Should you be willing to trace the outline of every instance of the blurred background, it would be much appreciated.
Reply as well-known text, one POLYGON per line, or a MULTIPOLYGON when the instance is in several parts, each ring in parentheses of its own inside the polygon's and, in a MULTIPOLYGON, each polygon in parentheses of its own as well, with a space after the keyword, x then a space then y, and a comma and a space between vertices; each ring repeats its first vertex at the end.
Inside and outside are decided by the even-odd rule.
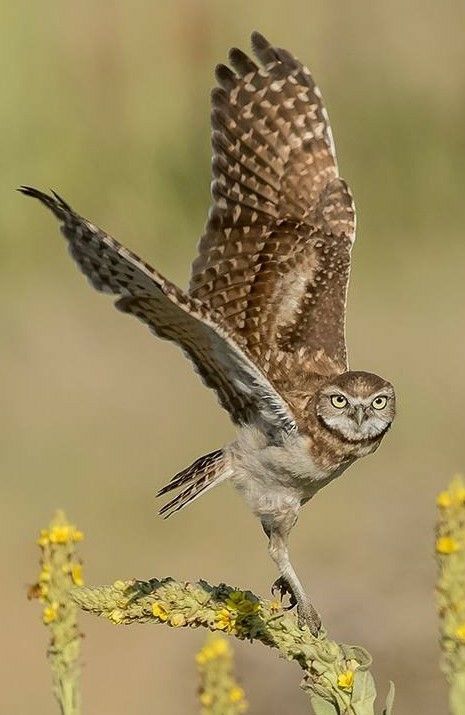
MULTIPOLYGON (((0 55, 3 73, 0 121, 2 131, 0 241, 2 360, 0 527, 2 533, 0 712, 12 715, 55 713, 44 652, 47 638, 37 604, 25 601, 26 586, 37 577, 36 534, 60 505, 87 535, 82 548, 87 583, 111 582, 117 578, 161 576, 228 582, 267 595, 276 574, 259 524, 229 485, 221 486, 171 521, 157 519, 154 493, 175 471, 234 437, 233 426, 179 352, 112 308, 110 300, 90 290, 67 256, 55 222, 42 208, 13 191, 21 182, 58 190, 76 209, 132 248, 184 287, 209 205, 210 156, 209 97, 215 63, 225 60, 230 45, 248 49, 250 30, 259 29, 277 44, 289 48, 310 66, 326 98, 342 171, 355 193, 359 218, 349 302, 348 335, 352 367, 381 373, 395 383, 399 399, 398 421, 378 453, 354 466, 344 477, 321 492, 303 512, 290 542, 296 565, 333 638, 364 645, 373 655, 378 691, 384 696, 390 678, 397 686, 397 712, 446 713, 446 692, 439 673, 434 598, 433 530, 436 494, 465 463, 463 426, 464 382, 465 56, 463 2, 293 0, 222 3, 205 0, 57 3, 2 2, 0 55)), ((86 715, 166 712, 174 715, 197 712, 194 655, 206 634, 148 627, 118 628, 85 616, 83 689, 86 715)), ((309 712, 306 696, 298 690, 299 670, 258 645, 236 644, 239 674, 255 715, 309 712)))

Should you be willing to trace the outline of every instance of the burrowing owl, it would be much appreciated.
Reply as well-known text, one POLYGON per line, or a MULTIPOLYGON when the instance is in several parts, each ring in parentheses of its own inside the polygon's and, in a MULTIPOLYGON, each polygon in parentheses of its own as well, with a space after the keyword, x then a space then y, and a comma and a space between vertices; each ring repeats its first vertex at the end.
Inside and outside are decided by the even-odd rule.
POLYGON ((115 307, 144 321, 156 335, 177 343, 193 362, 207 386, 213 388, 239 430, 234 442, 201 458, 173 478, 160 494, 179 488, 180 492, 160 510, 166 516, 178 511, 221 482, 229 479, 244 495, 269 537, 269 551, 281 574, 278 584, 289 591, 297 605, 300 623, 307 624, 316 635, 320 621, 289 561, 287 541, 301 506, 357 459, 375 451, 392 423, 395 413, 395 395, 391 383, 371 373, 348 371, 345 338, 345 307, 352 244, 355 236, 355 207, 347 183, 339 175, 329 122, 321 94, 307 69, 286 50, 273 47, 261 34, 252 33, 252 46, 260 66, 238 49, 230 50, 230 66, 219 65, 216 70, 218 85, 212 91, 213 202, 186 293, 101 230, 77 214, 55 192, 51 197, 31 187, 21 187, 23 193, 40 199, 59 219, 72 256, 96 289, 119 295, 115 307))

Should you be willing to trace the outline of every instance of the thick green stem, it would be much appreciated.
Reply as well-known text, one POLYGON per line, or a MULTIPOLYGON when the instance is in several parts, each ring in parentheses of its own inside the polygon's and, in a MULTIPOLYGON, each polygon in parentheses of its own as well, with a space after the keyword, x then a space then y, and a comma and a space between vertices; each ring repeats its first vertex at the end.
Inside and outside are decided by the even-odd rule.
MULTIPOLYGON (((282 611, 279 604, 260 599, 248 591, 240 591, 225 585, 213 586, 203 581, 194 584, 177 582, 169 578, 160 580, 155 578, 148 581, 116 581, 113 585, 74 589, 71 596, 82 609, 104 617, 116 624, 146 623, 163 624, 173 627, 202 627, 236 636, 241 639, 257 640, 269 647, 276 648, 283 658, 299 662, 304 674, 301 686, 309 696, 316 715, 374 715, 375 685, 369 669, 371 658, 367 651, 357 646, 340 645, 328 639, 323 629, 318 638, 313 637, 308 629, 300 629, 295 616, 282 611)), ((385 713, 391 712, 391 705, 386 705, 385 713)))

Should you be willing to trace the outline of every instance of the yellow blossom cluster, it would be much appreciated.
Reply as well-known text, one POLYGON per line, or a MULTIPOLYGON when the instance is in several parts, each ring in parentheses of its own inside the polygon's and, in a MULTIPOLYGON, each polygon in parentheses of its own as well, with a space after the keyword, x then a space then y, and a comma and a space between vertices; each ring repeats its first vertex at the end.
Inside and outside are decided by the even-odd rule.
POLYGON ((447 509, 456 506, 465 505, 465 487, 460 477, 461 476, 455 476, 448 489, 440 492, 437 498, 437 504, 440 508, 447 509))
POLYGON ((30 587, 28 594, 30 598, 36 598, 42 603, 42 621, 50 630, 50 646, 48 654, 53 676, 53 691, 60 705, 60 712, 76 715, 78 711, 69 703, 77 704, 79 700, 79 669, 78 664, 81 636, 77 626, 76 607, 69 595, 71 588, 84 585, 82 565, 76 554, 76 542, 83 540, 83 534, 73 525, 68 523, 63 512, 57 512, 49 527, 41 530, 37 543, 41 551, 39 576, 37 583, 30 587))
POLYGON ((465 508, 465 485, 462 478, 457 475, 452 480, 447 490, 442 491, 438 496, 436 501, 440 511, 440 517, 438 527, 438 535, 436 541, 436 550, 438 554, 444 555, 448 555, 456 553, 462 550, 464 545, 460 529, 455 528, 459 524, 465 508))
POLYGON ((249 592, 237 590, 233 590, 229 594, 226 600, 225 607, 216 612, 214 626, 217 630, 222 630, 230 634, 237 633, 237 628, 243 620, 258 613, 261 607, 259 601, 249 592))
POLYGON ((233 651, 226 639, 218 636, 210 636, 205 644, 195 657, 198 666, 201 683, 200 685, 199 698, 202 709, 202 715, 238 715, 245 712, 248 708, 244 690, 236 681, 233 674, 233 651))
POLYGON ((72 525, 64 523, 62 524, 56 524, 47 529, 41 529, 37 542, 39 546, 43 547, 50 544, 65 544, 71 542, 79 542, 83 540, 84 534, 72 525))
POLYGON ((446 490, 441 492, 437 498, 438 512, 436 548, 438 567, 437 600, 440 623, 440 640, 442 652, 441 666, 451 686, 451 691, 456 699, 465 702, 465 679, 463 678, 465 661, 465 481, 457 475, 446 490))
POLYGON ((168 605, 161 601, 155 601, 152 605, 152 614, 162 622, 167 622, 173 627, 182 627, 186 624, 186 620, 185 616, 181 613, 170 613, 170 609, 168 605))
POLYGON ((442 536, 437 538, 436 543, 436 550, 439 554, 448 555, 457 552, 460 548, 460 546, 456 539, 450 536, 442 536))
POLYGON ((56 595, 57 590, 63 590, 68 583, 67 589, 71 586, 84 586, 82 564, 74 559, 74 544, 84 539, 83 533, 70 524, 61 516, 46 529, 41 529, 37 542, 42 551, 41 562, 41 569, 39 575, 38 582, 29 589, 29 597, 38 598, 43 605, 42 618, 44 625, 49 625, 58 619, 60 607, 59 600, 56 595), (58 576, 59 571, 64 577, 58 576))
POLYGON ((220 637, 213 639, 209 639, 207 642, 196 655, 196 661, 198 665, 203 665, 209 661, 213 660, 216 658, 226 656, 230 656, 232 652, 230 646, 226 640, 220 637))

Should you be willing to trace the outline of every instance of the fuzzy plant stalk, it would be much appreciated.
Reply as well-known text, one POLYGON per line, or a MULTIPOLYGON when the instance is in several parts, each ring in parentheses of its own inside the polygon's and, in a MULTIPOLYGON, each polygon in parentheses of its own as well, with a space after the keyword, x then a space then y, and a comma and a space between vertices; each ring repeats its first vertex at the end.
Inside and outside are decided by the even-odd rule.
POLYGON ((462 715, 465 711, 465 480, 457 475, 451 482, 447 490, 440 493, 437 498, 438 512, 436 543, 436 552, 438 565, 437 600, 440 626, 441 668, 449 684, 449 708, 452 715, 462 715))
POLYGON ((154 579, 147 581, 118 581, 108 586, 76 588, 70 593, 76 604, 86 611, 97 614, 118 625, 141 623, 161 624, 174 628, 201 627, 251 641, 256 640, 269 647, 276 648, 283 658, 299 663, 303 672, 301 687, 305 690, 316 715, 360 715, 391 714, 394 692, 392 684, 384 709, 375 711, 376 688, 370 671, 371 657, 363 647, 342 645, 328 639, 324 628, 316 639, 307 628, 299 628, 296 615, 283 611, 279 602, 260 599, 249 591, 239 590, 223 584, 212 586, 204 581, 196 583, 181 583, 170 578, 154 579))
POLYGON ((205 644, 196 655, 196 661, 200 679, 199 692, 200 709, 201 715, 240 715, 247 712, 248 706, 244 691, 237 681, 234 672, 234 660, 233 653, 230 643, 225 638, 218 634, 209 634, 205 644))
POLYGON ((49 631, 50 639, 47 654, 52 672, 53 690, 62 715, 81 715, 80 693, 80 671, 79 664, 81 636, 77 623, 77 606, 69 596, 70 589, 83 585, 82 564, 76 552, 76 544, 82 540, 83 534, 73 524, 69 523, 63 511, 58 511, 47 528, 41 530, 37 543, 41 551, 39 577, 37 583, 29 588, 29 597, 38 599, 42 605, 42 621, 49 631))

